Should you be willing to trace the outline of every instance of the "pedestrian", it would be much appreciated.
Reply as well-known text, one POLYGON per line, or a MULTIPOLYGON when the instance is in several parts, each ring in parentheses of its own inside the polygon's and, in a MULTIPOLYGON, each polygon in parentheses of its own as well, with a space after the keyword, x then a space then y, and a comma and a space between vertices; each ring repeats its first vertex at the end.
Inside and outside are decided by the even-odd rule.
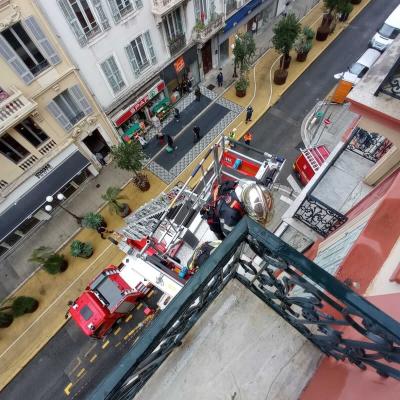
POLYGON ((174 142, 172 137, 168 134, 165 135, 167 142, 168 146, 170 150, 170 152, 177 149, 177 146, 174 147, 174 142))
POLYGON ((220 70, 219 74, 217 76, 217 81, 218 87, 222 87, 223 85, 223 74, 221 70, 220 70))
POLYGON ((103 235, 106 233, 111 233, 109 234, 113 233, 112 229, 111 231, 107 230, 104 226, 100 226, 96 229, 97 231, 100 235, 102 239, 106 239, 107 238, 103 235))
POLYGON ((100 152, 96 152, 95 155, 96 158, 99 163, 103 166, 106 164, 103 156, 100 152))
POLYGON ((193 128, 194 136, 194 141, 195 143, 199 141, 200 141, 200 130, 199 126, 195 125, 193 128))
POLYGON ((195 94, 196 100, 196 101, 200 102, 201 94, 201 92, 200 87, 197 87, 194 94, 195 94))
POLYGON ((251 30, 253 37, 257 32, 257 24, 256 20, 254 20, 251 26, 251 30))
POLYGON ((249 132, 247 132, 244 136, 244 140, 245 144, 250 146, 251 144, 252 138, 252 134, 249 132))
POLYGON ((251 105, 249 105, 246 110, 246 118, 245 122, 247 125, 247 122, 251 121, 252 115, 254 110, 253 109, 251 105))
POLYGON ((151 118, 153 125, 157 131, 161 130, 162 126, 160 119, 156 116, 158 115, 155 115, 151 118))
POLYGON ((165 144, 164 137, 164 133, 163 135, 162 131, 157 131, 156 134, 158 141, 160 146, 162 146, 165 144))
MULTIPOLYGON (((236 140, 236 136, 237 128, 233 128, 231 132, 229 134, 229 138, 235 140, 236 140)), ((231 148, 235 148, 235 143, 231 142, 229 142, 230 149, 231 148)))
POLYGON ((144 147, 146 146, 148 142, 147 141, 143 136, 138 134, 137 132, 134 137, 135 137, 136 140, 140 143, 142 148, 146 148, 144 147))
POLYGON ((175 107, 174 110, 174 117, 176 122, 179 122, 180 120, 180 113, 179 109, 175 107))

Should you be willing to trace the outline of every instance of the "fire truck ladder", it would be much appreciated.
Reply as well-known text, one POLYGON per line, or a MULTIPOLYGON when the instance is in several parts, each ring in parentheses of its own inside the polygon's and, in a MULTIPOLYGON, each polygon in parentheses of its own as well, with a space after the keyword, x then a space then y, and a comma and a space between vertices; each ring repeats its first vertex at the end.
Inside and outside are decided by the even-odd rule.
POLYGON ((314 156, 309 149, 303 149, 302 152, 308 161, 312 168, 315 173, 318 170, 320 166, 316 160, 314 156))

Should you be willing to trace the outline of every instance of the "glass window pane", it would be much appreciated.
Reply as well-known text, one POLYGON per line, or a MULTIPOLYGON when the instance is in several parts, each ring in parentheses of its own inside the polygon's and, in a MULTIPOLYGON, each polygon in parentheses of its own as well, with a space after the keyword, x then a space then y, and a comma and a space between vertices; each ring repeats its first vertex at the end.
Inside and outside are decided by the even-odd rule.
POLYGON ((26 233, 28 232, 40 222, 39 220, 34 217, 33 217, 24 221, 18 228, 18 230, 25 234, 26 233))
POLYGON ((6 132, 0 139, 0 152, 14 161, 18 162, 28 155, 30 154, 23 146, 8 134, 6 132))
POLYGON ((12 233, 6 237, 3 241, 5 243, 11 246, 12 246, 18 242, 22 237, 16 234, 12 233))
POLYGON ((34 146, 37 147, 48 139, 48 137, 42 130, 31 118, 28 118, 21 123, 15 126, 15 130, 19 132, 22 136, 34 146))

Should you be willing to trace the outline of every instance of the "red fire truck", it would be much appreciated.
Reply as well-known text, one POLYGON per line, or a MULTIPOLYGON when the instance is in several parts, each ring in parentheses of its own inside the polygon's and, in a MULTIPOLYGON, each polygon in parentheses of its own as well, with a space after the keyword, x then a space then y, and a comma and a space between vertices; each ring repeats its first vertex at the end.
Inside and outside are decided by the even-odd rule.
MULTIPOLYGON (((141 207, 125 219, 126 225, 119 233, 120 238, 114 242, 127 254, 120 266, 110 265, 95 278, 78 298, 70 304, 69 313, 85 335, 95 338, 101 338, 108 334, 121 319, 132 311, 136 304, 155 287, 163 293, 157 304, 158 308, 162 310, 196 271, 189 267, 194 253, 201 243, 215 241, 215 237, 208 227, 207 222, 202 219, 199 211, 210 198, 213 184, 228 179, 240 180, 240 176, 251 179, 254 185, 260 185, 265 189, 272 188, 285 161, 282 157, 275 156, 252 149, 261 156, 261 160, 253 159, 248 155, 250 147, 235 141, 235 148, 242 146, 246 147, 246 155, 235 150, 225 148, 225 138, 221 137, 220 143, 212 148, 197 166, 186 182, 167 193, 162 193, 156 198, 141 207), (215 161, 206 168, 204 166, 209 156, 215 161), (196 182, 199 173, 202 178, 196 182)), ((258 199, 258 210, 262 199, 258 199)))
POLYGON ((301 149, 301 154, 298 156, 293 165, 293 169, 298 177, 300 181, 303 185, 307 184, 315 174, 323 163, 329 156, 330 153, 324 144, 306 149, 301 149))

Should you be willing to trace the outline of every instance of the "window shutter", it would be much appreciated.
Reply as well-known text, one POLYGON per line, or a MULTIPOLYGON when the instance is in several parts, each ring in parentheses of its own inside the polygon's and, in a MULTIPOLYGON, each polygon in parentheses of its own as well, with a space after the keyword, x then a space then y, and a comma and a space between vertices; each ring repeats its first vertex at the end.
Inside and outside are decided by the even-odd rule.
POLYGON ((77 39, 80 46, 84 46, 88 41, 77 19, 75 14, 70 5, 66 0, 58 0, 58 3, 66 19, 69 24, 72 31, 77 39))
POLYGON ((5 61, 5 62, 9 64, 10 66, 23 81, 28 85, 33 81, 34 77, 30 71, 15 52, 9 45, 5 39, 0 35, 0 54, 5 61))
POLYGON ((48 111, 49 111, 58 122, 61 126, 61 127, 67 131, 71 130, 73 126, 58 105, 53 101, 51 101, 47 106, 48 111))
POLYGON ((144 34, 146 45, 149 51, 151 58, 151 60, 152 64, 156 64, 157 61, 154 49, 152 43, 149 31, 146 31, 144 34))
POLYGON ((137 9, 139 9, 143 7, 143 5, 142 0, 135 0, 135 4, 137 9))
POLYGON ((93 6, 95 7, 96 11, 101 23, 103 30, 107 30, 111 28, 107 17, 105 13, 102 5, 100 0, 92 0, 93 6))
POLYGON ((86 115, 90 114, 94 111, 93 110, 89 102, 81 90, 79 86, 80 85, 75 85, 68 89, 71 94, 77 102, 80 108, 85 114, 86 115))
POLYGON ((109 4, 112 15, 115 23, 117 24, 121 20, 121 16, 118 8, 115 2, 115 0, 108 0, 108 4, 109 4))
POLYGON ((132 45, 128 45, 125 49, 127 53, 127 55, 133 69, 133 71, 136 77, 138 77, 140 73, 140 69, 137 62, 134 52, 132 48, 132 45))
POLYGON ((24 21, 24 25, 37 41, 38 43, 45 53, 52 65, 58 64, 61 60, 55 50, 53 46, 47 38, 39 25, 36 20, 34 16, 30 16, 24 21))
POLYGON ((113 72, 114 77, 118 85, 118 90, 121 90, 124 86, 125 88, 125 83, 122 77, 121 73, 115 60, 114 57, 110 57, 108 60, 109 64, 110 67, 113 72))
POLYGON ((108 59, 101 64, 101 67, 105 76, 106 76, 107 80, 112 88, 112 89, 114 93, 118 92, 119 88, 119 87, 118 83, 114 77, 113 72, 111 66, 109 62, 110 59, 108 59))

